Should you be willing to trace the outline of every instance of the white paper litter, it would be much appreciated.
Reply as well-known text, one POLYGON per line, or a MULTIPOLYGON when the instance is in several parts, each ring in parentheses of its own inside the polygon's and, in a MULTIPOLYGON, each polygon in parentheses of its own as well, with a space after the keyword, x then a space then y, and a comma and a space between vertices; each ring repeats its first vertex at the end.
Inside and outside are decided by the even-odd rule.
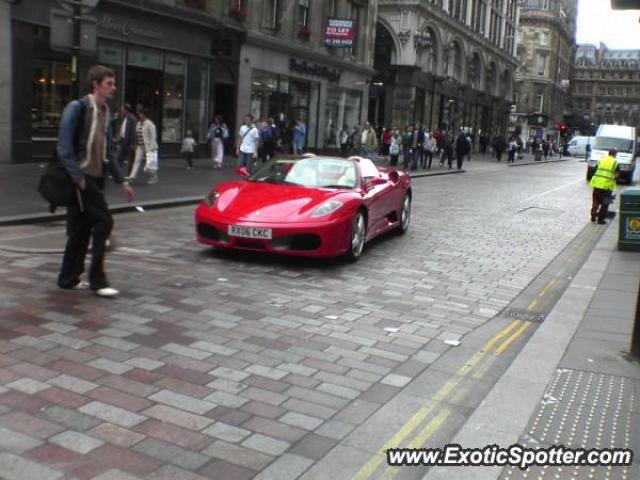
POLYGON ((393 327, 386 327, 385 326, 384 331, 392 333, 396 333, 399 332, 399 328, 393 327))
POLYGON ((337 320, 339 317, 335 315, 328 315, 324 317, 324 318, 332 320, 337 320))
POLYGON ((450 339, 449 340, 445 340, 444 343, 448 345, 454 346, 458 346, 462 343, 458 340, 454 340, 450 339))
POLYGON ((558 402, 557 398, 554 397, 549 394, 545 394, 543 397, 542 403, 546 405, 549 404, 554 404, 558 402))
POLYGON ((226 278, 218 278, 217 281, 220 282, 227 282, 230 281, 226 278))
POLYGON ((137 206, 135 207, 138 212, 144 213, 145 211, 145 209, 141 206, 137 206))
POLYGON ((593 363, 595 361, 593 359, 589 358, 587 359, 589 363, 590 362, 593 363))

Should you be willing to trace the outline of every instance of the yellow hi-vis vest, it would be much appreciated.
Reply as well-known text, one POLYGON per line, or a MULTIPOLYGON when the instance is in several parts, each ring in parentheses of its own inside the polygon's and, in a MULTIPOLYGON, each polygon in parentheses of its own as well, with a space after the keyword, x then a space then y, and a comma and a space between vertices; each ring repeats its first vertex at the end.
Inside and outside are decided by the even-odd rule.
POLYGON ((616 185, 615 176, 615 170, 617 166, 616 160, 611 156, 606 156, 599 161, 595 172, 590 182, 591 187, 612 191, 615 190, 616 185))

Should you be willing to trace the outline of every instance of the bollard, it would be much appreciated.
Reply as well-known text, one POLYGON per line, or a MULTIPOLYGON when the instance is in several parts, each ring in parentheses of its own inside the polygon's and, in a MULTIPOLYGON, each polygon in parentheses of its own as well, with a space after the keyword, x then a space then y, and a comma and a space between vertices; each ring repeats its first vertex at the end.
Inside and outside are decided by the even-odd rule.
POLYGON ((638 297, 636 305, 635 320, 631 344, 630 353, 632 357, 640 358, 640 286, 638 292, 638 297))

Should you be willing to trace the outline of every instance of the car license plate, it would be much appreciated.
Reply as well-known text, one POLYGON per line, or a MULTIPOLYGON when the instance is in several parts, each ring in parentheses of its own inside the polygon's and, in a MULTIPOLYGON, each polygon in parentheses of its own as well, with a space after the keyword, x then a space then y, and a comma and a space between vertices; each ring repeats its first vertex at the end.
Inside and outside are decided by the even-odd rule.
POLYGON ((246 238, 253 239, 270 240, 272 237, 272 230, 269 228, 265 228, 251 227, 230 225, 228 228, 228 234, 229 236, 246 238))

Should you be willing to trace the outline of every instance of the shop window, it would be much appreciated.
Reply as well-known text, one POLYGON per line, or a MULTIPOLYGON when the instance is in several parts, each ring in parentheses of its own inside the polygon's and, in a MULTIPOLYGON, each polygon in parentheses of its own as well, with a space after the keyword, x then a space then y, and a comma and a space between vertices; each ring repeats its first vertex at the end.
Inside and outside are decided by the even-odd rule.
POLYGON ((162 142, 181 142, 183 137, 182 126, 182 122, 184 111, 184 86, 186 62, 185 57, 171 54, 166 54, 165 61, 163 87, 162 118, 162 142))
POLYGON ((209 64, 207 61, 191 57, 188 62, 187 83, 188 98, 186 104, 186 116, 185 120, 186 130, 190 130, 196 140, 202 143, 206 142, 206 136, 208 128, 207 107, 207 96, 209 81, 209 64))
POLYGON ((298 0, 297 21, 298 25, 305 27, 308 27, 309 17, 309 0, 298 0))
POLYGON ((127 64, 131 66, 155 70, 162 70, 162 52, 157 50, 135 47, 130 47, 128 53, 128 59, 127 64))
POLYGON ((33 87, 32 122, 33 136, 50 139, 56 138, 63 110, 67 103, 71 101, 72 87, 70 65, 65 63, 37 61, 33 63, 33 87))
POLYGON ((98 48, 98 62, 102 65, 107 66, 113 70, 116 76, 116 81, 117 89, 113 99, 109 103, 112 114, 119 113, 120 106, 122 103, 122 97, 124 93, 123 77, 123 69, 125 57, 125 45, 112 42, 100 41, 98 48))
POLYGON ((358 91, 329 87, 327 90, 327 99, 325 105, 325 115, 324 144, 324 148, 338 148, 338 135, 342 128, 346 128, 349 133, 353 132, 353 127, 358 125, 360 121, 362 98, 362 93, 358 91))

